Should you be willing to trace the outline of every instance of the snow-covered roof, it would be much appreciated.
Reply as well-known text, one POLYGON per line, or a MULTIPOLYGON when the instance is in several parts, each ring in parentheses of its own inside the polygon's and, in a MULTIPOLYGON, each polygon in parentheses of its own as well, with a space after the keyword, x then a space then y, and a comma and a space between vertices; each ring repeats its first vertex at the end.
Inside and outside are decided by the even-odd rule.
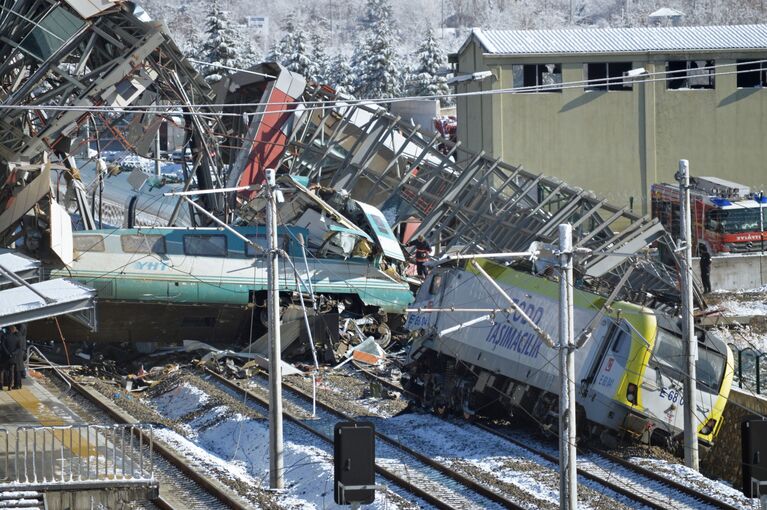
POLYGON ((667 7, 663 7, 655 11, 648 16, 650 18, 676 17, 684 16, 683 12, 667 7))
POLYGON ((703 51, 714 50, 740 50, 767 49, 767 24, 749 25, 677 27, 605 28, 542 30, 485 30, 474 28, 469 38, 459 52, 463 50, 471 39, 476 38, 487 54, 500 55, 575 54, 594 54, 703 51))

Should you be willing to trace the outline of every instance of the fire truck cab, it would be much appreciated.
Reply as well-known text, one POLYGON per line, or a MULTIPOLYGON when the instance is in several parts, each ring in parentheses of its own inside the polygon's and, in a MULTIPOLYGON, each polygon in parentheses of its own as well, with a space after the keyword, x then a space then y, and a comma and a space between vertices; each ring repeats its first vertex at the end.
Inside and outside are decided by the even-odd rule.
MULTIPOLYGON (((705 249, 710 255, 741 254, 760 252, 767 248, 767 198, 763 192, 753 193, 748 186, 743 185, 715 177, 699 177, 690 179, 691 208, 692 220, 693 256, 699 256, 705 249)), ((652 216, 659 219, 666 229, 673 235, 678 235, 680 227, 679 186, 675 184, 660 183, 651 185, 651 200, 652 216)))

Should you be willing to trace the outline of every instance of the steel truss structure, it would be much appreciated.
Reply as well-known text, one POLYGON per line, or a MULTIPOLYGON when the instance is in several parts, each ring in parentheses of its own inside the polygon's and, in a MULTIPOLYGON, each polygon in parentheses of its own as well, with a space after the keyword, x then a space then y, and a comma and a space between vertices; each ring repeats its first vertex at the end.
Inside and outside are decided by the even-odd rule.
MULTIPOLYGON (((90 122, 109 129, 127 148, 140 155, 148 155, 163 116, 145 112, 132 114, 125 108, 166 104, 183 105, 212 103, 214 95, 207 84, 184 58, 162 24, 152 21, 135 3, 107 1, 95 3, 84 0, 0 0, 0 160, 0 177, 5 185, 0 196, 1 208, 15 188, 24 186, 32 176, 15 170, 18 164, 39 162, 52 154, 59 157, 73 171, 66 174, 67 179, 77 178, 74 161, 70 158, 85 141, 85 126, 90 122), (116 126, 127 121, 129 135, 123 134, 116 126)), ((183 116, 195 165, 191 173, 203 187, 213 187, 223 165, 216 159, 214 133, 220 130, 220 120, 213 109, 194 110, 190 105, 165 114, 183 116)), ((205 197, 207 208, 218 211, 222 210, 222 201, 214 196, 205 197)))
POLYGON ((306 176, 324 185, 347 190, 353 197, 380 207, 394 226, 414 217, 422 222, 415 235, 423 234, 440 250, 478 253, 526 251, 534 241, 556 245, 558 224, 571 223, 573 227, 573 245, 589 254, 578 259, 577 270, 585 285, 598 292, 608 295, 629 268, 633 270, 619 298, 654 306, 675 305, 679 300, 677 260, 674 241, 657 221, 636 214, 626 207, 617 207, 587 191, 567 184, 556 178, 534 173, 480 153, 474 153, 435 134, 429 135, 375 104, 348 104, 325 89, 307 89, 304 103, 308 109, 295 124, 282 163, 289 173, 306 176), (648 255, 651 242, 659 245, 668 265, 648 255))
MULTIPOLYGON (((627 208, 615 206, 587 191, 464 148, 414 126, 379 105, 351 102, 325 87, 308 84, 299 103, 271 109, 281 125, 269 124, 258 129, 279 130, 286 135, 271 143, 281 147, 259 156, 285 173, 309 177, 314 182, 348 191, 353 198, 378 206, 394 226, 414 217, 422 223, 417 233, 424 233, 440 251, 481 252, 525 251, 533 241, 555 244, 558 224, 572 223, 575 247, 590 251, 576 263, 580 278, 590 289, 608 294, 630 267, 632 272, 619 298, 655 306, 678 303, 678 263, 673 240, 656 221, 636 214, 627 208), (660 245, 668 265, 646 255, 651 242, 660 245)), ((254 154, 252 140, 246 140, 266 106, 241 107, 227 102, 261 97, 265 80, 240 79, 241 92, 215 99, 212 91, 183 56, 162 25, 152 21, 132 3, 106 1, 97 5, 87 0, 0 0, 0 197, 0 208, 8 209, 13 194, 33 180, 34 174, 17 169, 44 161, 46 153, 55 155, 74 170, 73 152, 84 136, 80 128, 96 115, 131 150, 141 155, 148 154, 162 115, 129 112, 130 107, 166 104, 177 105, 173 114, 183 116, 194 163, 185 185, 206 189, 223 187, 234 179, 226 170, 241 176, 246 164, 244 154, 254 154), (114 126, 124 117, 132 124, 125 135, 114 126), (221 108, 194 108, 221 102, 221 108), (221 112, 244 116, 225 119, 221 112)), ((220 218, 229 218, 226 201, 218 194, 205 194, 199 199, 204 207, 220 218)))

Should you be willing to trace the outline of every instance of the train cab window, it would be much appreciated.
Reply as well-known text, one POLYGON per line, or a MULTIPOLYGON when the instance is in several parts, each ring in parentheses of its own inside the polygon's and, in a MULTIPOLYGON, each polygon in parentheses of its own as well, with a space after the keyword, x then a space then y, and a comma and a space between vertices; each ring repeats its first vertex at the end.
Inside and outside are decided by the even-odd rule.
POLYGON ((629 333, 623 328, 623 324, 619 324, 615 329, 613 336, 613 340, 611 348, 612 352, 617 353, 621 352, 624 347, 625 343, 629 337, 629 333))
POLYGON ((120 235, 122 251, 126 253, 149 253, 162 254, 166 253, 165 238, 161 235, 149 235, 139 234, 135 235, 120 235))
POLYGON ((431 282, 429 288, 429 292, 431 295, 435 295, 439 294, 442 286, 443 278, 443 274, 433 274, 431 282))
POLYGON ((184 235, 184 252, 186 255, 201 256, 207 256, 226 257, 227 253, 227 241, 226 236, 222 235, 184 235))
POLYGON ((75 252, 83 253, 88 252, 105 252, 104 238, 100 235, 75 235, 73 238, 73 247, 75 252))
POLYGON ((685 366, 686 359, 685 357, 684 346, 681 338, 671 333, 661 329, 658 329, 653 355, 656 361, 671 368, 680 374, 686 373, 685 366))
MULTIPOLYGON (((675 372, 674 377, 682 381, 686 371, 686 359, 684 345, 682 338, 659 328, 653 355, 656 362, 668 367, 675 372)), ((725 359, 723 355, 698 343, 698 357, 696 363, 696 377, 700 387, 705 387, 716 392, 721 382, 725 366, 725 359)))

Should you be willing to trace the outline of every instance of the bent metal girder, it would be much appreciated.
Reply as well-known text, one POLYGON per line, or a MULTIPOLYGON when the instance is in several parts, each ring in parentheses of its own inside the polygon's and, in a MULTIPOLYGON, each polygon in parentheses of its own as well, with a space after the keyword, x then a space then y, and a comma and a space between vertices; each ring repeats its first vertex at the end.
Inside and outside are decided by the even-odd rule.
POLYGON ((423 234, 442 250, 453 249, 462 252, 524 252, 534 240, 556 245, 559 223, 572 223, 574 246, 592 250, 591 254, 578 259, 578 270, 584 281, 595 291, 608 294, 632 264, 635 268, 619 298, 654 306, 675 305, 678 301, 678 264, 673 240, 657 221, 612 204, 588 191, 567 184, 556 178, 534 173, 481 153, 474 153, 435 134, 428 134, 376 105, 363 103, 352 106, 322 88, 307 88, 305 103, 307 109, 295 124, 282 162, 292 174, 305 176, 329 186, 345 189, 355 198, 378 206, 394 225, 415 217, 422 222, 415 235, 423 234), (645 255, 650 244, 656 242, 662 246, 667 265, 645 255))
MULTIPOLYGON (((162 25, 153 21, 135 4, 108 0, 98 3, 82 0, 0 0, 0 154, 0 176, 5 184, 13 163, 39 163, 46 154, 54 154, 70 166, 74 163, 68 159, 85 141, 82 126, 91 120, 119 137, 127 149, 139 153, 148 150, 160 124, 154 114, 131 114, 127 108, 169 103, 183 106, 175 115, 207 113, 184 105, 212 103, 213 95, 208 85, 185 59, 162 25), (131 118, 143 127, 138 137, 127 137, 119 132, 118 119, 131 118)), ((203 123, 195 122, 187 115, 185 121, 193 150, 206 155, 199 158, 196 172, 201 185, 213 186, 211 169, 221 167, 203 147, 212 145, 218 121, 213 115, 203 123)), ((221 209, 216 197, 210 197, 207 206, 212 210, 221 209)), ((4 207, 5 197, 0 196, 0 208, 4 207)))

